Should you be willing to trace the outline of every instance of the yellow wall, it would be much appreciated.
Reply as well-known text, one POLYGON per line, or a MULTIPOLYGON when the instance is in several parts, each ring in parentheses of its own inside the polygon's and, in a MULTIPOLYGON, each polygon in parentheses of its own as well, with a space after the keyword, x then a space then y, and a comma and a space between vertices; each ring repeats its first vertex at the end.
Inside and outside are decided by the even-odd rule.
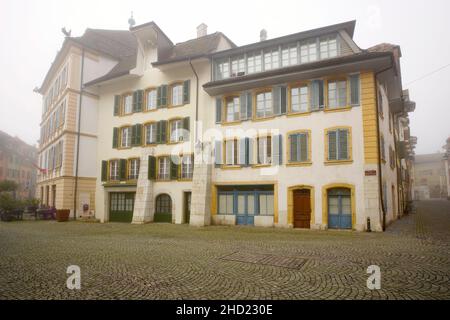
POLYGON ((378 164, 378 153, 379 151, 377 135, 377 125, 376 121, 377 117, 376 94, 376 86, 375 77, 373 72, 361 73, 361 99, 363 115, 364 150, 364 158, 366 164, 378 164))

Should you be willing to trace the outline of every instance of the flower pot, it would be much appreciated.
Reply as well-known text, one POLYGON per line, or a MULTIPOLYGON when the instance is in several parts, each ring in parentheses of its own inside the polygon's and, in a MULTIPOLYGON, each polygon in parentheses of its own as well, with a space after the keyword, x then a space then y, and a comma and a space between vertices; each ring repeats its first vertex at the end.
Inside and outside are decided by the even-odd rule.
POLYGON ((56 211, 56 220, 59 222, 67 222, 69 219, 70 214, 70 210, 65 209, 61 209, 56 211))

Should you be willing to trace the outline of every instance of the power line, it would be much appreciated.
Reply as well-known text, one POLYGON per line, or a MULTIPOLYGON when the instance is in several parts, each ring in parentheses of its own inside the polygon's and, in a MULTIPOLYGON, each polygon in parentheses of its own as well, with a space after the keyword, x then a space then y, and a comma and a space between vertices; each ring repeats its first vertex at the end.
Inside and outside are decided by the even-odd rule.
POLYGON ((409 85, 424 79, 444 69, 450 66, 450 64, 448 64, 446 65, 441 67, 427 74, 406 84, 405 86, 409 86, 409 85))

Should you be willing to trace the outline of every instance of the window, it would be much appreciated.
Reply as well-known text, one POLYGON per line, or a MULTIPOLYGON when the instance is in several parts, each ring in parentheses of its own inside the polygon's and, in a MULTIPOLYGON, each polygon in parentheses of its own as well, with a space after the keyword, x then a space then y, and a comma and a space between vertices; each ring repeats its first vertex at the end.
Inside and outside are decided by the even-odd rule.
POLYGON ((263 118, 268 117, 273 115, 272 100, 272 93, 273 92, 269 91, 268 92, 258 93, 256 96, 256 117, 259 118, 263 118))
POLYGON ((136 180, 139 178, 140 160, 141 159, 130 159, 128 165, 128 180, 136 180))
POLYGON ((191 180, 193 176, 193 155, 183 155, 181 159, 182 160, 181 171, 181 179, 187 180, 191 180))
POLYGON ((285 67, 294 65, 298 64, 298 60, 297 45, 293 44, 282 48, 282 67, 285 67))
POLYGON ((233 58, 231 62, 231 77, 233 77, 245 75, 245 60, 243 56, 238 57, 234 58, 233 58))
POLYGON ((229 78, 230 76, 230 72, 229 68, 230 68, 229 60, 227 59, 217 63, 216 74, 218 80, 223 79, 229 78))
POLYGON ((273 216, 274 214, 274 195, 272 194, 259 194, 259 215, 264 216, 273 216))
POLYGON ((240 117, 240 98, 238 97, 228 97, 230 98, 226 98, 226 121, 229 122, 239 121, 240 117))
POLYGON ((237 139, 234 139, 230 140, 226 140, 225 143, 225 165, 230 166, 238 165, 238 143, 237 139))
POLYGON ((178 106, 183 105, 183 86, 182 84, 178 84, 171 87, 171 105, 174 106, 178 106))
POLYGON ((262 70, 262 60, 261 53, 259 52, 255 53, 253 53, 247 54, 247 70, 248 74, 251 74, 257 72, 261 72, 262 70))
POLYGON ((117 160, 111 160, 109 163, 109 177, 111 181, 119 181, 119 161, 117 160))
POLYGON ((121 146, 122 148, 126 148, 131 147, 132 129, 131 127, 126 127, 121 129, 121 146))
POLYGON ((272 163, 272 158, 271 160, 272 155, 271 144, 271 138, 272 137, 269 136, 265 137, 258 137, 257 140, 257 146, 258 164, 263 165, 268 165, 272 163))
POLYGON ((298 113, 304 112, 308 112, 309 110, 309 89, 308 85, 302 85, 302 86, 291 88, 291 112, 298 113))
POLYGON ((264 54, 264 65, 265 69, 264 70, 266 71, 274 69, 279 68, 279 50, 278 48, 274 48, 267 51, 264 54))
POLYGON ((309 152, 309 132, 303 132, 301 133, 295 133, 289 135, 289 163, 298 163, 310 161, 309 152))
POLYGON ((337 56, 338 54, 338 47, 337 38, 334 36, 329 36, 331 37, 327 37, 320 39, 320 58, 323 59, 332 58, 337 56))
POLYGON ((150 111, 151 110, 155 110, 157 107, 157 89, 153 89, 146 91, 146 110, 150 111))
POLYGON ((395 167, 395 152, 391 146, 389 146, 389 158, 390 166, 393 170, 395 167))
POLYGON ((329 81, 328 84, 328 108, 331 109, 342 108, 347 106, 347 81, 345 80, 340 80, 338 81, 329 81))
POLYGON ((172 212, 171 199, 169 195, 165 194, 160 194, 156 199, 156 208, 155 210, 157 214, 171 214, 172 212))
POLYGON ((349 143, 350 135, 350 129, 338 129, 334 130, 330 130, 327 132, 328 138, 328 161, 338 161, 349 160, 351 159, 350 152, 350 147, 349 143))
POLYGON ((234 197, 232 193, 220 193, 218 198, 219 206, 219 210, 218 214, 227 215, 233 215, 234 213, 234 197))
POLYGON ((301 55, 300 59, 300 63, 304 63, 313 62, 317 60, 317 43, 315 39, 312 40, 307 42, 305 42, 300 45, 300 53, 301 55))
POLYGON ((126 114, 131 114, 132 112, 133 98, 132 94, 127 94, 123 96, 123 113, 126 114))
POLYGON ((158 158, 158 180, 169 180, 170 178, 170 160, 168 156, 164 156, 166 157, 162 157, 158 158))
POLYGON ((145 125, 146 139, 146 143, 147 145, 156 144, 157 142, 157 123, 151 123, 145 125))
POLYGON ((377 106, 378 108, 378 112, 381 117, 383 117, 383 106, 384 100, 383 100, 384 98, 381 90, 379 87, 378 92, 378 102, 377 106))
POLYGON ((170 142, 173 143, 181 142, 184 140, 183 131, 183 120, 181 119, 175 119, 177 120, 172 120, 169 122, 170 128, 170 142))

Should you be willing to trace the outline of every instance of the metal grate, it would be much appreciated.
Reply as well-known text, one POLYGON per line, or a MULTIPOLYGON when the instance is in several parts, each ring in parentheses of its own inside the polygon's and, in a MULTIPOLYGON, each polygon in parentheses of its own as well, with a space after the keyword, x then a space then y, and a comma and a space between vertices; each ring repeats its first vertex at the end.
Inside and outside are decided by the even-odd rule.
POLYGON ((260 254, 240 252, 235 252, 227 256, 221 258, 222 260, 229 261, 234 261, 238 262, 255 264, 272 266, 299 270, 304 266, 308 259, 296 257, 281 256, 266 254, 260 254))

